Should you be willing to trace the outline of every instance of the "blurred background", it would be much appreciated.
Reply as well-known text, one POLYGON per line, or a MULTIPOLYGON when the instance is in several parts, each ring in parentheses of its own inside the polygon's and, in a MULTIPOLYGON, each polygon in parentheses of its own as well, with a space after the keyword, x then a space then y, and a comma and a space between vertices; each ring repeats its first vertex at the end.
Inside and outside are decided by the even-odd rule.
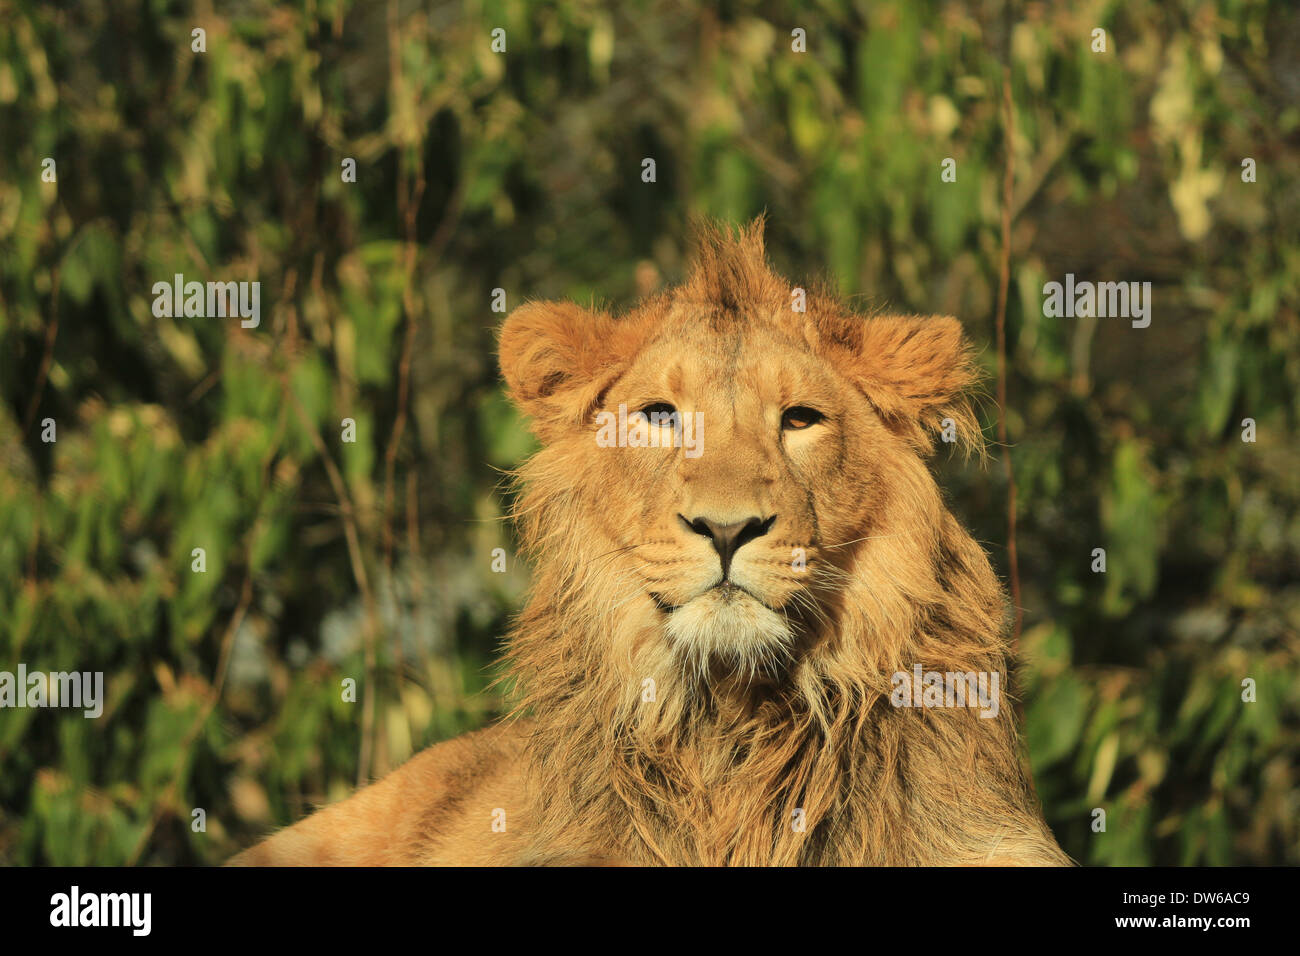
MULTIPOLYGON (((209 864, 398 764, 418 748, 490 722, 504 707, 492 662, 529 579, 515 553, 503 475, 534 447, 499 388, 493 298, 569 297, 618 309, 685 274, 692 214, 742 221, 766 210, 771 258, 793 280, 828 274, 855 305, 961 316, 992 378, 1003 162, 1002 65, 1010 62, 1015 121, 1007 422, 1016 477, 1024 628, 1020 677, 1030 755, 1047 818, 1068 853, 1087 864, 1300 864, 1300 282, 1300 8, 1281 2, 1194 0, 1014 4, 899 0, 796 2, 230 2, 0 0, 0 669, 104 671, 107 704, 98 721, 64 710, 0 709, 0 861, 12 864, 209 864), (1043 318, 1042 285, 1070 272, 1080 279, 1152 282, 1151 322, 1043 318), (261 326, 245 330, 236 319, 153 316, 153 285, 179 273, 189 281, 261 281, 261 326)), ((1007 487, 997 458, 983 466, 940 454, 935 464, 956 512, 1007 575, 1007 487)), ((984 403, 990 442, 997 408, 984 403)))

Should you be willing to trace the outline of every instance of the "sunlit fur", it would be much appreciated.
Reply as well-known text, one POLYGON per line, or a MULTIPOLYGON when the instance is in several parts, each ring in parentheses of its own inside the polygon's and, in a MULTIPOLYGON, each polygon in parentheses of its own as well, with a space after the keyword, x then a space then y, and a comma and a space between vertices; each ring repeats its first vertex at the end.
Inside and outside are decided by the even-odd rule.
POLYGON ((290 828, 239 858, 238 862, 806 864, 1058 864, 1068 862, 1043 822, 1020 752, 1010 700, 989 720, 973 708, 897 709, 890 704, 891 676, 919 664, 927 671, 996 672, 1008 687, 1005 598, 985 554, 950 514, 925 461, 943 430, 968 449, 983 447, 969 395, 978 375, 959 323, 950 317, 857 316, 827 290, 808 290, 806 312, 794 311, 795 285, 773 274, 765 260, 761 222, 738 231, 704 228, 689 280, 617 317, 568 303, 529 303, 513 312, 501 333, 500 361, 513 401, 528 415, 543 447, 519 470, 516 520, 534 568, 532 593, 508 637, 509 672, 521 694, 512 718, 488 731, 431 748, 375 786, 290 828), (692 460, 679 448, 600 447, 595 439, 598 412, 657 404, 702 416, 703 453, 692 460), (722 523, 771 518, 770 529, 736 551, 725 590, 719 555, 688 523, 699 515, 722 523), (813 407, 827 417, 806 429, 782 429, 782 411, 793 405, 813 407), (496 807, 510 813, 509 833, 491 832, 487 816, 496 807), (380 850, 379 831, 395 834, 380 850))
POLYGON ((502 363, 516 400, 534 416, 545 447, 522 469, 518 519, 537 571, 531 598, 509 641, 512 672, 525 692, 532 789, 539 803, 538 848, 577 841, 634 862, 722 864, 1066 862, 1041 818, 1021 760, 1011 705, 990 721, 970 709, 897 709, 890 706, 891 675, 921 662, 927 670, 999 672, 1006 687, 1003 595, 985 554, 950 515, 922 458, 945 418, 964 442, 978 444, 980 434, 966 397, 975 371, 956 320, 855 316, 826 293, 809 294, 806 314, 791 311, 793 285, 768 271, 758 223, 736 236, 706 229, 690 282, 620 318, 546 304, 527 306, 510 319, 502 339, 502 363), (663 399, 704 415, 704 454, 692 464, 675 449, 598 448, 592 440, 591 414, 598 409, 663 399), (720 577, 709 543, 676 525, 675 514, 690 506, 780 516, 772 532, 738 551, 739 580, 767 598, 775 613, 742 595, 729 606, 703 589, 720 577), (832 420, 825 434, 786 436, 824 444, 821 454, 780 444, 779 411, 784 402, 829 407, 832 420), (682 606, 666 615, 646 594, 654 590, 682 606), (807 571, 791 570, 794 547, 805 548, 807 571), (791 825, 802 809, 804 832, 791 825))

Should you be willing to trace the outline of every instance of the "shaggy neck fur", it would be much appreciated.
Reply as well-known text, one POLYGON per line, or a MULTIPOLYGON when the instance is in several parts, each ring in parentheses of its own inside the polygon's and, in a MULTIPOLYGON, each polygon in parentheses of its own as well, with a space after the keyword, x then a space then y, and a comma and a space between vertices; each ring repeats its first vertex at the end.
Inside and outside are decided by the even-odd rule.
POLYGON ((1009 699, 990 720, 971 708, 899 709, 890 704, 891 676, 919 664, 926 670, 996 673, 1006 689, 1002 593, 985 555, 946 510, 923 462, 913 457, 883 520, 864 529, 864 540, 841 549, 813 549, 809 562, 820 613, 803 623, 804 640, 792 662, 756 681, 723 663, 700 675, 683 666, 632 574, 612 572, 621 558, 566 516, 601 507, 594 490, 575 488, 570 455, 561 443, 544 449, 524 467, 517 517, 536 566, 533 595, 511 634, 508 654, 530 722, 530 789, 538 811, 538 850, 586 835, 593 855, 646 864, 977 864, 1012 846, 1041 862, 1065 861, 1041 821, 1019 754, 1009 699))

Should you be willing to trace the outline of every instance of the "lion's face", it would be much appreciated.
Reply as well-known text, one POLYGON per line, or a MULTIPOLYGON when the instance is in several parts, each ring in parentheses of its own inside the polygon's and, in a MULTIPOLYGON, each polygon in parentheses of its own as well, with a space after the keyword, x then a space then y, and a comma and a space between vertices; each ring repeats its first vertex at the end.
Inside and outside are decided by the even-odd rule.
POLYGON ((627 549, 625 563, 662 622, 666 635, 692 660, 773 661, 791 650, 799 624, 818 609, 813 584, 827 586, 822 550, 849 542, 871 511, 875 469, 896 443, 859 392, 806 343, 778 327, 757 323, 714 328, 687 307, 633 358, 626 372, 609 387, 590 434, 591 446, 604 453, 598 470, 603 488, 618 489, 602 522, 611 547, 627 549), (626 444, 600 447, 600 423, 616 429, 620 419, 628 423, 626 444))
POLYGON ((605 591, 611 608, 662 636, 689 666, 757 670, 778 666, 799 652, 800 642, 836 613, 836 596, 848 587, 885 587, 888 582, 866 580, 858 558, 863 543, 918 521, 938 496, 921 456, 929 444, 923 428, 949 420, 966 428, 969 412, 953 396, 969 379, 959 325, 952 319, 860 318, 824 298, 809 299, 807 312, 791 311, 789 286, 763 269, 745 279, 749 302, 721 291, 716 302, 700 279, 672 296, 661 297, 617 320, 567 304, 535 304, 515 311, 502 334, 502 363, 515 401, 534 418, 545 447, 534 470, 546 545, 561 560, 583 556, 573 572, 605 591))

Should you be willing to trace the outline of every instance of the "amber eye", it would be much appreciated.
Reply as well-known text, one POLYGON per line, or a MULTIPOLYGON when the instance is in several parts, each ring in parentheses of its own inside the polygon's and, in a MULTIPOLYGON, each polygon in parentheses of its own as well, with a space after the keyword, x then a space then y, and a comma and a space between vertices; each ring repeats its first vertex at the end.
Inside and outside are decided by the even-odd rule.
POLYGON ((673 405, 662 402, 650 404, 639 410, 639 414, 644 415, 648 422, 653 425, 675 426, 679 414, 673 405))
POLYGON ((793 406, 784 412, 782 418, 782 430, 800 430, 805 429, 824 420, 825 415, 814 409, 804 406, 793 406))

